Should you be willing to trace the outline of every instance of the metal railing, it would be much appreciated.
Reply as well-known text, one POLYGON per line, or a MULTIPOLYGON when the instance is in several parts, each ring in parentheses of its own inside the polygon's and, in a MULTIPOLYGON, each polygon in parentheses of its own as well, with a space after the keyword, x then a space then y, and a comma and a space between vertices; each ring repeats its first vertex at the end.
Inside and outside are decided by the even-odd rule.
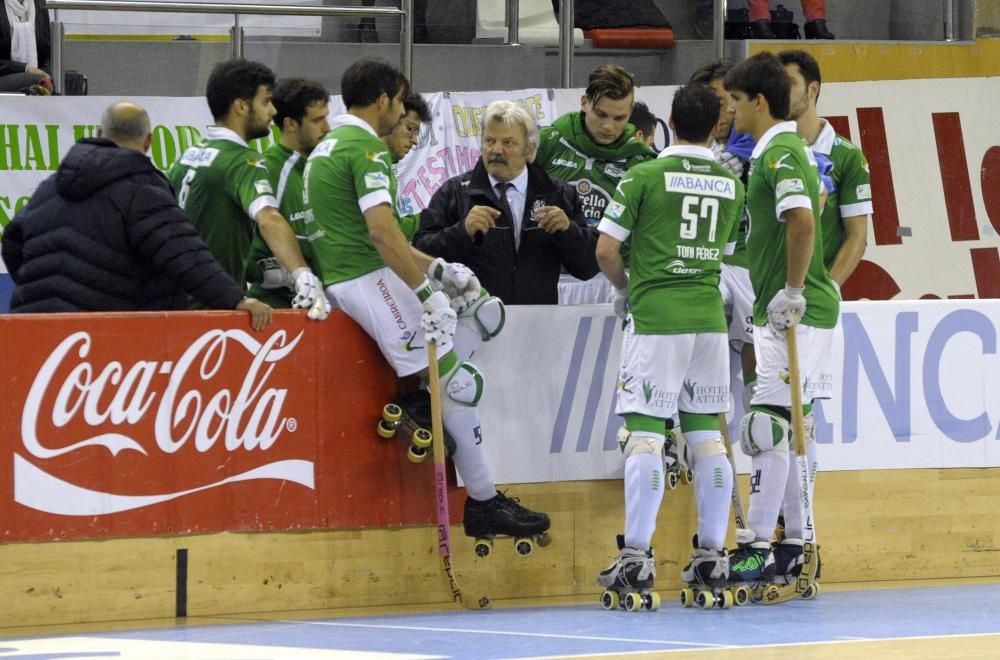
POLYGON ((273 15, 371 18, 382 17, 402 17, 400 69, 409 80, 412 76, 413 46, 413 29, 412 0, 401 0, 401 8, 359 7, 333 7, 298 5, 234 4, 155 1, 149 2, 130 0, 46 0, 46 8, 53 10, 51 25, 51 74, 56 91, 61 93, 64 82, 63 61, 64 26, 59 17, 59 10, 109 11, 169 13, 230 14, 234 16, 234 23, 230 30, 230 42, 233 57, 241 57, 243 53, 244 32, 240 22, 240 15, 273 15))

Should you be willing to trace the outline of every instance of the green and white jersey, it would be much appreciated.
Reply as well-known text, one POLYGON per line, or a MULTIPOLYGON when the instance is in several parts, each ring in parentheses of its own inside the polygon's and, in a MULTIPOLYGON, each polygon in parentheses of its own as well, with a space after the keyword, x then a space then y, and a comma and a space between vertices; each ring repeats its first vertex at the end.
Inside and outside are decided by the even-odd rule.
POLYGON ((678 334, 728 331, 718 286, 723 255, 734 247, 744 203, 744 186, 725 168, 716 162, 710 149, 692 145, 677 145, 664 150, 658 159, 636 165, 619 184, 598 229, 619 241, 632 238, 629 295, 636 334, 678 334))
POLYGON ((247 143, 234 132, 225 128, 214 126, 208 128, 204 138, 196 145, 189 148, 169 170, 168 177, 176 192, 179 206, 185 210, 210 250, 226 271, 239 285, 246 282, 245 271, 251 243, 256 227, 256 214, 266 207, 278 207, 262 155, 248 147, 247 143))
MULTIPOLYGON (((796 122, 781 122, 766 131, 753 150, 747 192, 747 207, 750 221, 747 236, 750 276, 754 291, 754 324, 760 326, 767 324, 767 306, 779 289, 785 288, 787 277, 787 238, 784 214, 791 209, 804 208, 812 210, 814 218, 820 218, 819 203, 820 180, 815 159, 810 148, 796 132, 796 122)), ((804 295, 808 306, 801 323, 818 328, 834 328, 839 320, 839 298, 823 261, 822 234, 817 222, 812 258, 806 274, 804 295)))
MULTIPOLYGON (((276 143, 264 151, 264 160, 267 167, 268 177, 275 195, 280 213, 286 218, 295 233, 304 258, 315 273, 320 272, 314 263, 309 237, 317 229, 310 210, 305 209, 303 198, 305 158, 298 152, 276 143)), ((274 256, 259 231, 255 231, 247 266, 247 280, 251 284, 249 295, 277 308, 290 308, 295 292, 287 286, 274 287, 273 283, 285 280, 287 273, 274 256)))
POLYGON ((860 148, 836 133, 829 122, 824 121, 824 126, 811 148, 827 156, 833 164, 832 177, 836 190, 829 195, 821 217, 824 253, 824 264, 831 266, 844 240, 843 218, 873 214, 873 210, 868 162, 860 148))
POLYGON ((366 122, 350 114, 343 114, 333 120, 333 128, 309 156, 304 176, 306 208, 312 210, 317 229, 311 237, 313 253, 325 286, 354 279, 385 266, 369 235, 364 212, 380 204, 388 204, 395 217, 396 179, 392 171, 392 157, 389 148, 366 122))
POLYGON ((540 128, 540 140, 535 161, 551 176, 575 186, 589 225, 596 226, 601 219, 618 183, 632 166, 638 163, 654 159, 656 155, 651 148, 634 138, 635 128, 630 123, 621 137, 614 144, 602 145, 595 144, 585 130, 581 111, 576 111, 562 115, 550 126, 540 128))

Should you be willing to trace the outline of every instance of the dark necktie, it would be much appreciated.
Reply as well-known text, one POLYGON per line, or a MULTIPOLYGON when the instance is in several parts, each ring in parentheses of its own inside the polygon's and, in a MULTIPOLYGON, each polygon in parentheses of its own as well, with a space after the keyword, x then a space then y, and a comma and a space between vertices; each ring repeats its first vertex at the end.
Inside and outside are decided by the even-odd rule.
POLYGON ((510 225, 515 241, 515 250, 519 247, 518 223, 509 205, 506 195, 507 190, 515 186, 508 182, 500 182, 496 184, 498 200, 501 211, 506 214, 510 221, 510 225))

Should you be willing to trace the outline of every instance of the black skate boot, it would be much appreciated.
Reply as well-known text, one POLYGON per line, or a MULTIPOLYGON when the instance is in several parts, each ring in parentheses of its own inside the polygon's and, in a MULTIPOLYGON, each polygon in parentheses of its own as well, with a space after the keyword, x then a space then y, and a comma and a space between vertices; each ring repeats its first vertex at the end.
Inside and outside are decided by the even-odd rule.
POLYGON ((508 497, 505 493, 499 491, 495 497, 485 501, 477 501, 470 497, 466 500, 464 512, 464 529, 467 536, 476 538, 475 551, 478 556, 485 557, 492 552, 494 537, 513 537, 515 541, 515 549, 521 556, 528 556, 533 550, 533 540, 543 547, 548 545, 550 541, 547 531, 551 523, 547 514, 533 511, 522 506, 517 498, 508 497))
MULTIPOLYGON (((781 542, 775 545, 773 549, 775 564, 775 584, 794 584, 800 575, 804 564, 803 543, 802 539, 784 538, 781 542)), ((807 600, 815 598, 820 590, 818 581, 821 569, 821 557, 817 547, 816 557, 817 565, 815 581, 803 591, 801 597, 807 600)))
POLYGON ((693 538, 694 549, 690 563, 682 570, 681 577, 689 586, 681 591, 680 602, 685 607, 696 606, 703 609, 717 607, 721 609, 729 609, 736 605, 742 605, 749 601, 749 592, 744 586, 728 587, 730 573, 728 553, 724 550, 716 550, 699 547, 697 534, 693 538))
MULTIPOLYGON (((423 388, 397 395, 392 402, 384 406, 376 431, 380 437, 388 439, 396 436, 398 430, 402 429, 410 443, 407 453, 409 460, 415 463, 423 462, 431 452, 432 436, 430 431, 432 424, 429 392, 423 388)), ((444 433, 444 440, 446 451, 449 456, 454 453, 455 443, 448 434, 444 433)))
POLYGON ((775 572, 774 558, 769 541, 756 541, 754 531, 746 529, 738 529, 736 535, 738 546, 736 550, 730 553, 729 560, 729 583, 734 586, 744 586, 749 589, 751 598, 754 602, 759 602, 769 595, 777 592, 773 584, 775 572))
POLYGON ((657 610, 662 602, 658 593, 652 591, 655 581, 655 556, 652 548, 648 551, 625 546, 623 535, 617 535, 617 544, 620 551, 618 556, 610 566, 598 575, 598 584, 606 588, 601 599, 603 607, 608 610, 616 609, 620 606, 628 611, 637 611, 643 608, 650 610, 657 610))

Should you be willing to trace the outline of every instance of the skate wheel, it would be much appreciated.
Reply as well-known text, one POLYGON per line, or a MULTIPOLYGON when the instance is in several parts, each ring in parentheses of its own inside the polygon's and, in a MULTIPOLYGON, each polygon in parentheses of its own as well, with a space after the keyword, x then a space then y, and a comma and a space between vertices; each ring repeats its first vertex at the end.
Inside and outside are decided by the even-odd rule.
POLYGON ((718 604, 721 609, 731 609, 734 604, 734 596, 729 590, 725 590, 720 593, 718 600, 719 600, 718 604))
POLYGON ((711 591, 703 590, 699 590, 695 597, 695 604, 702 609, 712 609, 715 604, 715 596, 711 591))
POLYGON ((426 448, 431 446, 433 439, 431 432, 425 429, 419 428, 413 434, 411 440, 413 444, 418 447, 426 448))
POLYGON ((642 608, 643 600, 640 594, 633 592, 625 594, 624 603, 624 607, 627 611, 632 612, 638 611, 642 608))
POLYGON ((670 490, 675 490, 678 484, 679 478, 676 472, 667 472, 667 485, 670 490))
POLYGON ((396 431, 396 427, 390 422, 388 422, 384 419, 380 419, 377 425, 377 434, 382 438, 387 439, 394 438, 396 431))
POLYGON ((490 541, 480 539, 475 542, 474 551, 477 556, 484 558, 489 556, 492 551, 492 544, 490 541))
POLYGON ((532 553, 534 546, 530 538, 519 538, 515 540, 515 551, 521 556, 527 556, 532 553))
POLYGON ((689 468, 682 472, 681 477, 681 482, 685 485, 691 485, 694 480, 694 475, 692 470, 689 468))
POLYGON ((647 597, 645 604, 647 610, 655 611, 659 609, 662 603, 661 596, 656 592, 650 592, 647 597))
POLYGON ((383 407, 382 415, 384 420, 389 423, 397 426, 402 417, 402 409, 397 404, 389 403, 383 407))
POLYGON ((535 537, 535 542, 541 547, 547 547, 551 542, 551 537, 547 532, 543 532, 535 537))
POLYGON ((607 589, 601 596, 601 603, 605 610, 613 610, 618 608, 620 604, 620 598, 618 593, 607 589))
POLYGON ((762 595, 762 600, 766 601, 771 602, 775 600, 780 597, 780 592, 777 586, 771 585, 764 588, 762 595))
POLYGON ((801 594, 801 598, 807 600, 811 600, 815 598, 820 594, 821 590, 820 584, 817 582, 811 582, 808 586, 801 594))
POLYGON ((740 606, 747 604, 749 602, 750 596, 749 592, 745 586, 739 586, 732 589, 731 590, 733 596, 734 604, 740 606))
POLYGON ((420 447, 412 444, 408 449, 407 456, 410 461, 414 463, 423 463, 427 457, 427 451, 426 447, 420 447))
POLYGON ((680 593, 680 602, 684 608, 688 608, 693 607, 695 600, 695 595, 693 589, 689 588, 683 588, 680 593))
POLYGON ((762 602, 764 598, 763 589, 759 587, 753 587, 750 592, 750 596, 751 602, 756 603, 762 602))

